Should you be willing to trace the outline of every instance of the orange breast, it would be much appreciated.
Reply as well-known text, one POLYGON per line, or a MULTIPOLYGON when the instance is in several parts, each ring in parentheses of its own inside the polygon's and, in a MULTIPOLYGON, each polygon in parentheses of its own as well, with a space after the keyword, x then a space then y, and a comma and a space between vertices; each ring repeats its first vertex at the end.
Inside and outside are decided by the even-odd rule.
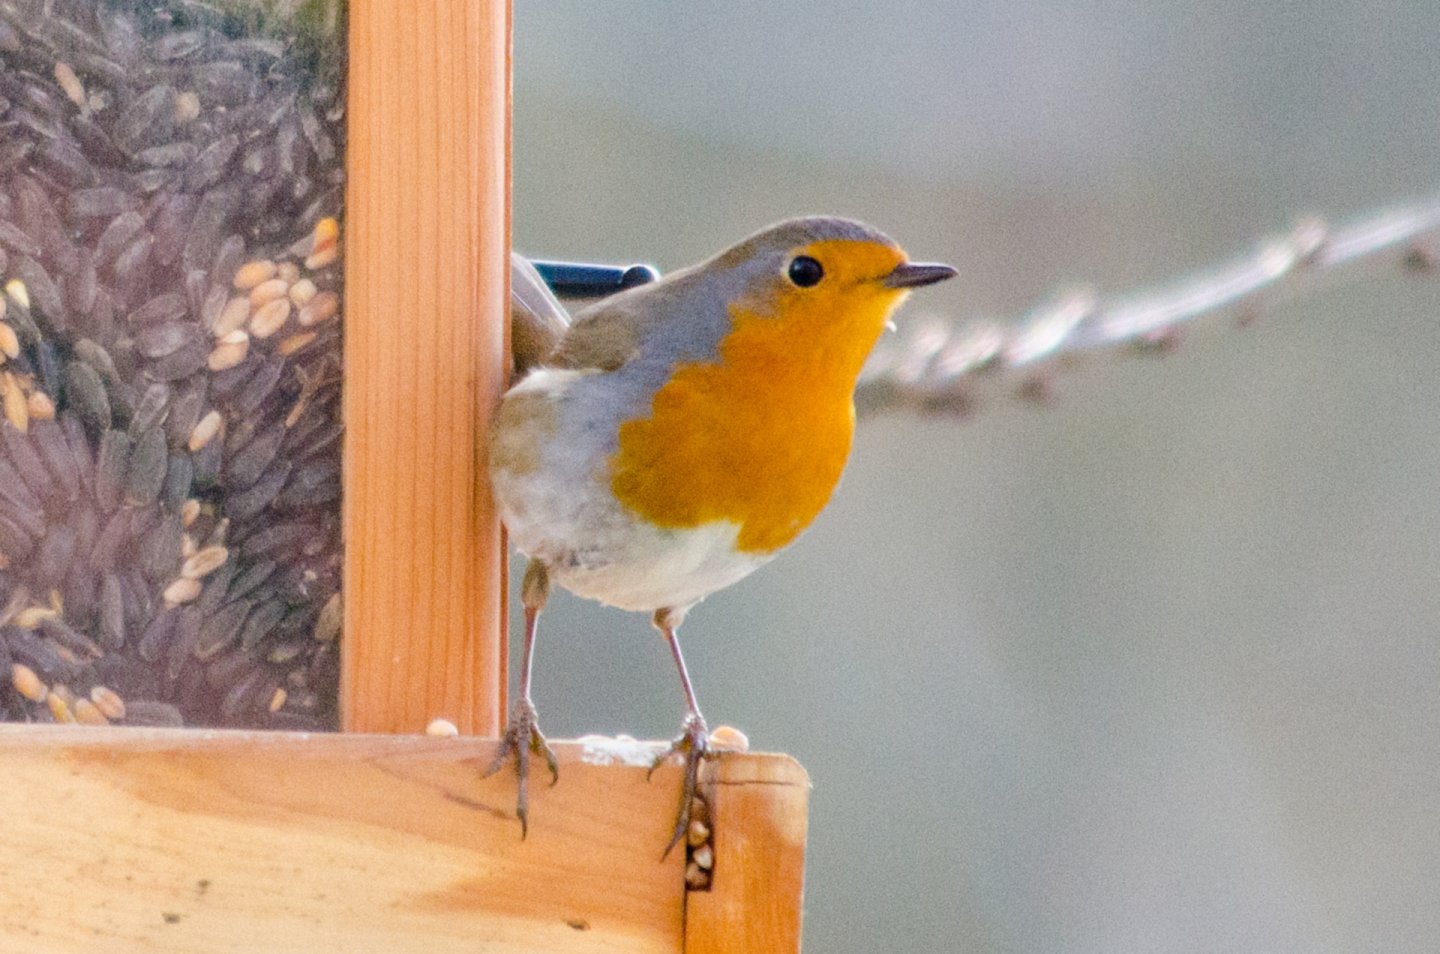
POLYGON ((827 503, 848 459, 854 425, 852 394, 858 372, 898 295, 878 294, 859 304, 849 300, 839 312, 821 298, 804 310, 789 309, 783 321, 732 308, 733 329, 720 346, 719 362, 682 365, 653 398, 651 417, 626 422, 619 430, 619 448, 611 460, 611 487, 617 498, 634 513, 663 528, 689 528, 724 519, 740 525, 737 546, 743 552, 763 554, 783 548, 804 530, 827 503))

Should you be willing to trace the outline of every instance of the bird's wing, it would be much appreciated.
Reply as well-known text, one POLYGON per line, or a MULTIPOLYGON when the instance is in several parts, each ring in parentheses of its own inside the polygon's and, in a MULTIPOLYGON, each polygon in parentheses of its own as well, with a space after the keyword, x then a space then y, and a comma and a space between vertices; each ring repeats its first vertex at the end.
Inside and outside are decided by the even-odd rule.
POLYGON ((632 288, 601 300, 578 313, 557 347, 545 362, 548 366, 566 369, 612 371, 622 367, 638 355, 645 340, 656 327, 673 316, 675 299, 683 294, 684 271, 675 273, 657 282, 632 288))

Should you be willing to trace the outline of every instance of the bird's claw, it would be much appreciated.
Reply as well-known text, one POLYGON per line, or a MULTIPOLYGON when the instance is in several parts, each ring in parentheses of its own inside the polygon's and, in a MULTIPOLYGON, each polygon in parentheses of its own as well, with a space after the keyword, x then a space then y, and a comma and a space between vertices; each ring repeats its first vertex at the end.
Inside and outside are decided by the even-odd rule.
POLYGON ((653 761, 647 775, 647 781, 655 770, 673 754, 684 755, 684 773, 680 805, 675 826, 670 840, 662 854, 663 859, 686 836, 690 823, 693 804, 697 796, 699 770, 708 751, 709 732, 705 722, 698 712, 687 715, 679 736, 673 740, 669 747, 653 761))
POLYGON ((528 835, 528 779, 531 754, 543 756, 552 777, 551 786, 558 782, 558 763, 554 753, 538 726, 536 709, 529 700, 521 699, 514 704, 495 758, 480 777, 487 778, 497 772, 513 756, 517 781, 517 797, 516 814, 522 826, 522 840, 528 835))

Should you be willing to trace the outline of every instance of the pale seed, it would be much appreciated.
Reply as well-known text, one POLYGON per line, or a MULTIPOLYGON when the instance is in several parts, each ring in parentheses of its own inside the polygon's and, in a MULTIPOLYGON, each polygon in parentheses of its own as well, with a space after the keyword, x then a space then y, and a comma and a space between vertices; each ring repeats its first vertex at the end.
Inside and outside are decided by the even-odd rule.
POLYGON ((182 566, 181 575, 184 579, 199 580, 213 572, 224 564, 229 555, 227 548, 220 546, 207 546, 188 558, 182 566))
POLYGON ((64 62, 56 62, 54 69, 54 75, 57 82, 70 100, 78 106, 84 107, 86 103, 86 93, 82 83, 72 68, 64 62))
POLYGON ((248 354, 250 337, 244 330, 238 329, 224 336, 210 354, 206 362, 209 369, 216 372, 232 368, 242 363, 248 354))
POLYGON ((269 302, 257 310, 251 319, 249 327, 252 335, 258 339, 268 338, 280 330, 290 318, 292 305, 288 298, 282 297, 269 302))
POLYGON ((3 388, 4 396, 3 400, 5 419, 21 433, 27 433, 30 417, 26 397, 17 380, 9 372, 5 372, 0 381, 0 388, 3 388))
POLYGON ((27 409, 32 420, 43 421, 54 420, 56 413, 56 408, 51 398, 43 392, 37 391, 30 394, 27 399, 27 409))
POLYGON ((6 294, 16 301, 19 305, 28 310, 30 307, 30 299, 28 290, 24 282, 18 279, 12 279, 4 285, 6 294))
POLYGON ((745 733, 731 726, 721 724, 709 734, 709 745, 712 750, 746 752, 749 748, 749 741, 745 733))
POLYGON ((317 222, 313 232, 313 240, 312 251, 318 251, 337 242, 340 234, 340 227, 337 219, 333 217, 324 217, 317 222))
POLYGON ((341 629, 343 606, 340 594, 336 593, 331 596, 319 614, 313 632, 313 637, 320 641, 330 641, 339 635, 341 629))
POLYGON ((167 606, 176 606, 193 601, 201 593, 202 585, 198 579, 181 578, 172 582, 163 592, 162 597, 167 606))
POLYGON ((687 830, 687 842, 691 848, 697 848, 705 844, 709 841, 711 834, 709 827, 703 822, 696 820, 691 822, 687 830))
POLYGON ((125 718, 126 710, 123 698, 113 690, 103 685, 97 685, 91 689, 90 698, 94 705, 110 720, 121 720, 125 718))
POLYGON ((249 301, 252 307, 257 309, 270 302, 287 295, 289 288, 289 283, 282 278, 273 278, 258 284, 251 289, 249 296, 249 301))
POLYGON ((197 94, 191 91, 186 91, 178 94, 175 99, 174 106, 174 118, 177 123, 184 124, 199 117, 201 109, 201 105, 197 94))
POLYGON ((318 249, 305 259, 305 267, 312 271, 320 270, 332 264, 338 259, 339 253, 338 246, 333 244, 326 247, 318 249))
POLYGON ((427 726, 425 731, 427 736, 436 737, 455 737, 459 735, 458 727, 452 722, 443 718, 438 718, 431 721, 427 726))
POLYGON ((86 725, 99 726, 109 725, 109 720, 98 706, 86 699, 78 699, 73 706, 73 711, 76 722, 86 725))
POLYGON ((199 549, 198 545, 193 537, 189 533, 182 534, 181 553, 183 558, 188 559, 196 554, 199 549))
POLYGON ((312 326, 323 322, 333 317, 338 313, 339 301, 335 291, 326 291, 319 294, 300 310, 298 321, 301 326, 312 326))
POLYGON ((12 665, 12 682, 17 691, 23 696, 31 701, 38 702, 46 698, 48 688, 35 672, 27 666, 18 663, 12 665))
POLYGON ((278 711, 284 705, 288 695, 286 691, 283 687, 278 687, 274 693, 268 707, 269 712, 274 713, 278 711))
POLYGON ((182 521, 183 526, 187 528, 192 526, 201 513, 201 504, 196 498, 189 498, 183 502, 181 509, 182 521))
MULTIPOLYGON (((20 353, 20 346, 18 336, 13 328, 8 324, 0 323, 0 354, 11 359, 17 358, 20 353)), ((0 315, 3 315, 4 305, 4 299, 0 299, 0 315)))
POLYGON ((712 869, 714 860, 713 850, 710 845, 705 844, 696 848, 692 854, 692 860, 701 868, 707 870, 712 869))
POLYGON ((290 286, 288 295, 297 307, 302 307, 310 302, 316 295, 318 291, 313 281, 307 278, 300 278, 290 286))
POLYGON ((77 719, 64 699, 52 690, 46 697, 46 702, 57 723, 76 723, 77 719))
POLYGON ((33 630, 39 627, 42 620, 59 618, 59 613, 56 609, 45 606, 32 606, 18 612, 13 621, 16 626, 26 630, 33 630))
POLYGON ((223 423, 223 419, 218 410, 211 410, 196 424, 189 437, 187 448, 193 453, 198 452, 219 434, 223 423))
POLYGON ((691 861, 687 865, 685 873, 685 881, 688 888, 698 890, 707 888, 710 884, 710 874, 698 866, 695 862, 691 861))
POLYGON ((292 284, 300 279, 300 269, 298 265, 290 261, 286 261, 278 264, 277 277, 288 283, 292 284))
POLYGON ((248 261, 237 270, 233 280, 234 287, 239 290, 249 290, 273 278, 277 271, 276 263, 267 259, 248 261))
POLYGON ((277 353, 282 356, 288 356, 304 348, 317 339, 319 333, 313 332, 302 332, 287 337, 280 342, 276 349, 277 353))
POLYGON ((212 335, 217 338, 222 338, 234 331, 243 328, 250 315, 250 305, 248 297, 241 296, 230 299, 222 309, 211 330, 212 335))

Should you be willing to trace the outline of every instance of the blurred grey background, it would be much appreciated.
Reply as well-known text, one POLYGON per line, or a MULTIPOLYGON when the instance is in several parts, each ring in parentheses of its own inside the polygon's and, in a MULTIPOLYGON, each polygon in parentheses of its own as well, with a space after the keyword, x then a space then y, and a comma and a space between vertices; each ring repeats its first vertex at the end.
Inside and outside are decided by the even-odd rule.
MULTIPOLYGON (((709 722, 740 725, 758 748, 794 753, 814 779, 806 928, 809 951, 1428 951, 1440 949, 1440 376, 1440 281, 1391 272, 1271 311, 1249 331, 1212 321, 1169 358, 1096 360, 1061 378, 1055 406, 998 405, 967 422, 895 416, 863 421, 846 480, 814 528, 774 564, 697 608, 681 635, 709 722)), ((1356 4, 953 3, 691 4, 519 0, 515 13, 514 242, 530 254, 683 266, 787 214, 822 212, 858 216, 888 231, 918 257, 953 262, 962 276, 916 296, 903 314, 1011 315, 1078 281, 1117 293, 1221 261, 1312 210, 1336 219, 1440 187, 1440 7, 1426 0, 1356 4)), ((549 734, 673 735, 683 706, 666 651, 645 620, 560 595, 546 616, 537 659, 537 701, 549 734)))

